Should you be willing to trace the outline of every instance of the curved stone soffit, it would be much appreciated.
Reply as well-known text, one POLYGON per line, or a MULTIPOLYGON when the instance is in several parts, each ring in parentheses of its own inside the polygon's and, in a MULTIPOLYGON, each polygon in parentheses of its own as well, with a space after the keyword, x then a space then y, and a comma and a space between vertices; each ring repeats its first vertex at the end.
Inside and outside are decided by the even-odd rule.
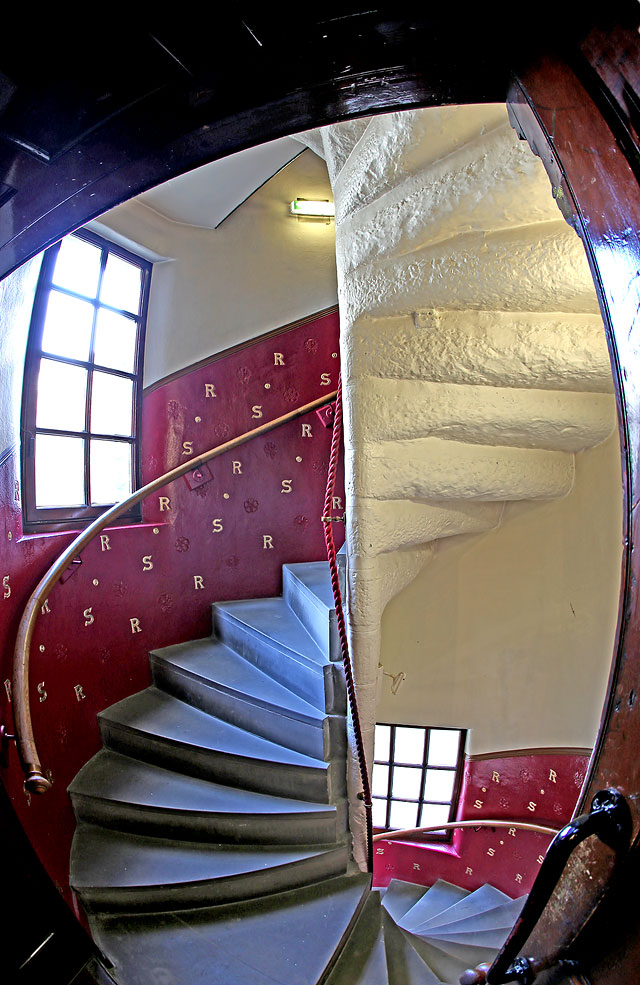
MULTIPOLYGON (((326 160, 334 192, 345 421, 346 497, 350 635, 366 747, 371 758, 382 616, 386 604, 419 574, 451 537, 483 533, 499 526, 506 502, 553 499, 567 495, 573 486, 575 453, 605 441, 615 426, 615 406, 603 325, 582 244, 556 209, 542 164, 511 129, 504 105, 430 108, 341 123, 297 136, 326 160)), ((352 765, 350 781, 352 824, 357 852, 362 822, 357 769, 352 765)))

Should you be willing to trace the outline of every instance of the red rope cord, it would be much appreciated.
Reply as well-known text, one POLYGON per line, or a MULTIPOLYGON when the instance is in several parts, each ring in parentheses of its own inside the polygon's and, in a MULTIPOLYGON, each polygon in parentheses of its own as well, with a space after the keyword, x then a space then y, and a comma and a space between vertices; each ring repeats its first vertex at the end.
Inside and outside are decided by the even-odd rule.
POLYGON ((330 570, 337 622, 346 681, 348 698, 353 724, 357 755, 362 785, 362 797, 365 809, 368 871, 373 872, 373 845, 371 792, 354 681, 338 575, 337 557, 330 518, 335 485, 339 448, 342 430, 341 378, 339 377, 332 437, 331 449, 323 514, 324 532, 327 554, 330 570))

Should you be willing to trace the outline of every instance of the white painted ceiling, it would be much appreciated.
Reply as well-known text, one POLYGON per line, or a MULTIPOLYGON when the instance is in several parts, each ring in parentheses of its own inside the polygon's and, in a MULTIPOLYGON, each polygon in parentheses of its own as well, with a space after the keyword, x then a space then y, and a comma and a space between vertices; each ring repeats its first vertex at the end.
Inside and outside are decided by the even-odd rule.
POLYGON ((297 141, 287 136, 232 155, 170 180, 159 186, 140 195, 139 200, 170 220, 206 228, 214 228, 255 191, 306 148, 297 141))

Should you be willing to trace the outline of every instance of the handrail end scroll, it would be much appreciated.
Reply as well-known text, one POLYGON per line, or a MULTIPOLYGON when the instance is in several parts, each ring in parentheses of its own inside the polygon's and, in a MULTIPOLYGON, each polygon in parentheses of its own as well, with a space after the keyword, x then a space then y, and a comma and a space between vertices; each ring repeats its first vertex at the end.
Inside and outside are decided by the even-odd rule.
POLYGON ((40 795, 45 793, 51 788, 52 784, 50 780, 45 776, 40 765, 41 764, 26 764, 25 772, 24 788, 26 792, 40 795))

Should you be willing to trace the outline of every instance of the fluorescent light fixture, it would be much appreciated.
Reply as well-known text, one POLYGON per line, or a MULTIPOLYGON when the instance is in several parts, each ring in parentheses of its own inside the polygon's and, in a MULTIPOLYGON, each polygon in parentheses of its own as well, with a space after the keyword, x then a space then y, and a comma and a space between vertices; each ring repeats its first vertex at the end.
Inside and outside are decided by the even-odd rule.
POLYGON ((304 217, 312 217, 333 218, 335 215, 334 203, 327 201, 320 201, 308 200, 297 198, 291 202, 291 214, 304 217))

